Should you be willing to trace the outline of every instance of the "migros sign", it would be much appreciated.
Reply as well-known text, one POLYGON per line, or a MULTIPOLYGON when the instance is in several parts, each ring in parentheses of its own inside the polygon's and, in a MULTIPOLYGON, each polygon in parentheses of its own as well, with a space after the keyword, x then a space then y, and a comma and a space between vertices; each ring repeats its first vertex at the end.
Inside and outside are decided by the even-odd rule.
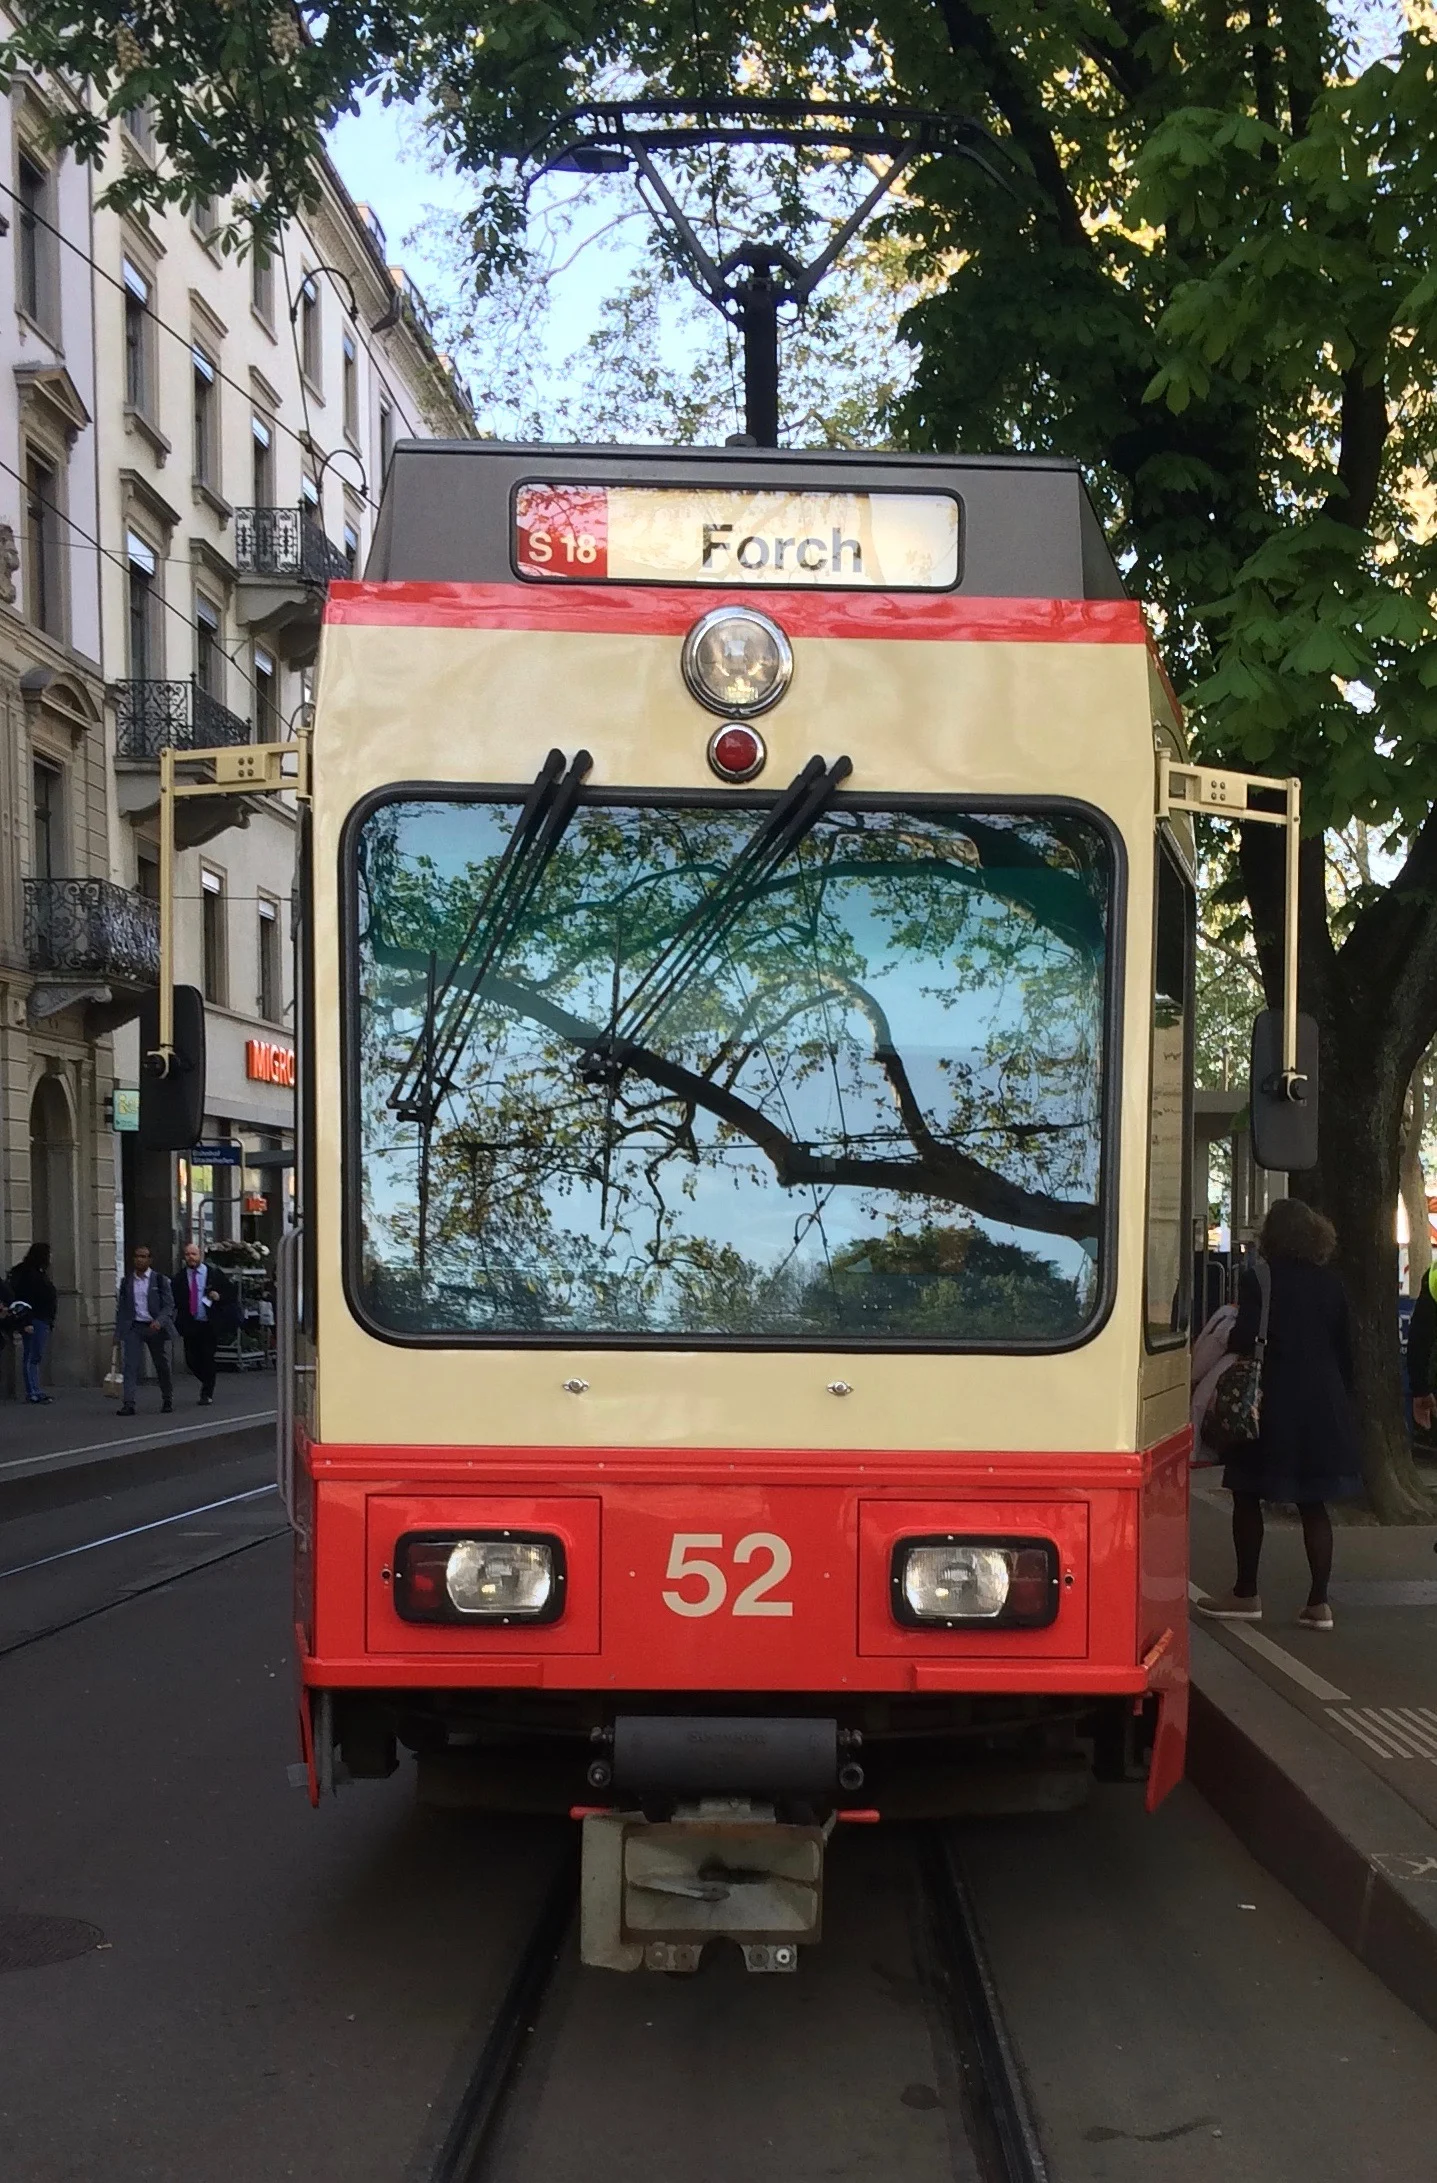
POLYGON ((248 1079, 293 1089, 296 1081, 295 1053, 292 1049, 278 1043, 251 1038, 246 1044, 246 1072, 248 1079))

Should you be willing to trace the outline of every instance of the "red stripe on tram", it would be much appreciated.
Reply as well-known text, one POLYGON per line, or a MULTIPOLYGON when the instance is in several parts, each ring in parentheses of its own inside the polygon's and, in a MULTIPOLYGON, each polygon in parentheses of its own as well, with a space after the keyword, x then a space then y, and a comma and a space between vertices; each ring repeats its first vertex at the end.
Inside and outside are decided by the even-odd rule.
POLYGON ((682 636, 700 615, 720 604, 746 604, 773 615, 791 637, 1025 643, 1145 644, 1148 636, 1137 601, 962 597, 951 594, 852 592, 615 584, 527 584, 399 581, 379 583, 343 582, 331 584, 324 618, 330 625, 432 628, 498 628, 563 633, 682 636))

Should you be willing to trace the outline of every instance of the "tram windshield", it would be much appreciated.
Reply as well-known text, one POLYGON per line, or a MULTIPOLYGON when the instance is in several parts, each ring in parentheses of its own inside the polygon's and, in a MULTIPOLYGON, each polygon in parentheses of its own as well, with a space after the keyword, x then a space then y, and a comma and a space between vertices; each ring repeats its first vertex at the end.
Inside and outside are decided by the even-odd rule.
POLYGON ((949 801, 840 799, 767 862, 753 855, 773 797, 684 800, 586 794, 542 853, 523 864, 524 800, 458 793, 381 802, 353 830, 349 1119, 351 1292, 368 1319, 397 1338, 1051 1347, 1075 1341, 1092 1322, 1100 1290, 1105 997, 1114 873, 1110 841, 1092 818, 1063 808, 967 809, 949 801))

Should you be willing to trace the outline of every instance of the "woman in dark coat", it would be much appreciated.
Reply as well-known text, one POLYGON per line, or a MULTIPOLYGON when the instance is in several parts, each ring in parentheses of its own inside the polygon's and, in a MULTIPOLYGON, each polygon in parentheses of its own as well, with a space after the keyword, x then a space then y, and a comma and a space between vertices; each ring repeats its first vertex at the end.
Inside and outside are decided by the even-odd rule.
POLYGON ((23 1351, 23 1369, 27 1401, 33 1404, 49 1403, 52 1398, 41 1390, 40 1369, 58 1313, 58 1295, 49 1273, 51 1254, 49 1242, 32 1243, 22 1260, 10 1271, 9 1284, 13 1297, 31 1307, 22 1327, 23 1351))
MULTIPOLYGON (((1233 1494, 1233 1537, 1238 1571, 1231 1595, 1198 1601, 1199 1611, 1216 1619, 1258 1621, 1262 1616, 1257 1577, 1264 1536, 1263 1501, 1297 1504, 1312 1582, 1308 1602, 1297 1620, 1302 1627, 1329 1631, 1334 1624, 1327 1596, 1334 1547, 1328 1501, 1359 1496, 1363 1489, 1353 1402, 1353 1368, 1347 1299, 1341 1283, 1328 1265, 1337 1241, 1331 1223, 1298 1199, 1277 1200, 1267 1215, 1258 1247, 1270 1275, 1271 1294, 1258 1439, 1237 1449, 1225 1465, 1222 1482, 1233 1494)), ((1259 1333, 1262 1291, 1255 1272, 1242 1275, 1238 1314, 1228 1346, 1237 1355, 1252 1356, 1259 1333)))

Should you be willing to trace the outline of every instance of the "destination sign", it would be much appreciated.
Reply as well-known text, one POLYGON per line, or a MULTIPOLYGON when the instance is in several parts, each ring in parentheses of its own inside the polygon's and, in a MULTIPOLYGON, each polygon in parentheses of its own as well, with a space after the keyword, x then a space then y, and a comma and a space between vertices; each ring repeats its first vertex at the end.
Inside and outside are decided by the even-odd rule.
POLYGON ((519 487, 515 497, 515 562, 520 575, 531 579, 586 582, 659 582, 699 585, 944 590, 956 585, 959 566, 959 508, 955 496, 939 493, 869 493, 530 483, 519 487))

